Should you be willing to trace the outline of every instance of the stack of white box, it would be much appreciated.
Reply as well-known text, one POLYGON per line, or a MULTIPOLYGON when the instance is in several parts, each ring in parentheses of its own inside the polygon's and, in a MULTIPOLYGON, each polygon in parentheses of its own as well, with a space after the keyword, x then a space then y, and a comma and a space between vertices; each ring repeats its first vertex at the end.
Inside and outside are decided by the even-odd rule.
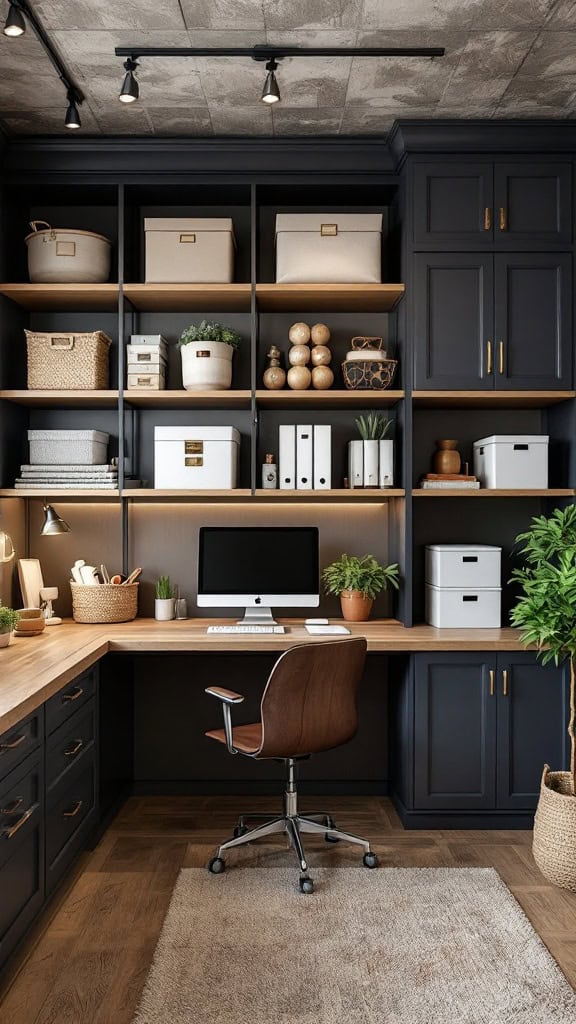
POLYGON ((127 347, 127 390, 165 390, 167 358, 167 343, 161 335, 132 335, 130 343, 127 347))
POLYGON ((501 624, 501 548, 487 545, 434 544, 425 547, 425 616, 427 624, 442 628, 499 628, 501 624))
POLYGON ((331 490, 331 425, 280 425, 279 430, 279 488, 286 490, 331 490))

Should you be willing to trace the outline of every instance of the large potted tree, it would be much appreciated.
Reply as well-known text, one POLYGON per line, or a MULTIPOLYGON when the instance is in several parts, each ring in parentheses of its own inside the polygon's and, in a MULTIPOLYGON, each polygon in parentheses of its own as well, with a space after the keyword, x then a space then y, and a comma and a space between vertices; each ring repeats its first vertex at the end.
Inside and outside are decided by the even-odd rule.
POLYGON ((521 595, 511 614, 512 624, 520 629, 523 644, 537 647, 539 656, 544 664, 554 661, 557 665, 568 658, 570 670, 570 716, 568 728, 570 743, 570 771, 552 771, 548 765, 544 766, 539 801, 534 823, 533 852, 537 864, 547 879, 561 887, 576 891, 576 594, 576 504, 562 509, 556 509, 550 517, 541 516, 533 518, 530 530, 517 536, 526 564, 513 572, 513 581, 520 585, 521 595))

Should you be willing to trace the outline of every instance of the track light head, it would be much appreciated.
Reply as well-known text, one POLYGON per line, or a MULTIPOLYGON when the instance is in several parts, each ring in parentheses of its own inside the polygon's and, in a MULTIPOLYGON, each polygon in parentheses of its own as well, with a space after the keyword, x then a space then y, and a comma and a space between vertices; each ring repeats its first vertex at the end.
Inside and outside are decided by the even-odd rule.
POLYGON ((138 67, 138 62, 132 57, 127 59, 124 63, 125 74, 121 90, 119 96, 120 101, 127 104, 134 102, 139 98, 139 86, 135 74, 138 67))
POLYGON ((9 8, 8 14, 4 25, 3 32, 8 38, 16 38, 22 36, 26 31, 26 22, 23 14, 17 3, 11 2, 9 8))
POLYGON ((81 129, 81 121, 77 105, 76 97, 73 92, 69 91, 67 95, 68 101, 68 106, 65 118, 65 127, 68 129, 81 129))
POLYGON ((275 59, 271 58, 266 64, 267 74, 261 98, 262 102, 271 105, 280 101, 281 97, 279 88, 275 74, 278 65, 275 59))

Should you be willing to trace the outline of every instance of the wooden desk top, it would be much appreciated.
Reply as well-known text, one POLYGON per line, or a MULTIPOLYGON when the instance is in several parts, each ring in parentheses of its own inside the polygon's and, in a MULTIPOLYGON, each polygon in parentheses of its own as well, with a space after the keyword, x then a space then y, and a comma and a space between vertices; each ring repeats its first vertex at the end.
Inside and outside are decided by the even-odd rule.
MULTIPOLYGON (((14 638, 9 648, 0 650, 0 733, 4 732, 38 707, 66 684, 109 652, 119 651, 139 653, 150 652, 265 651, 282 651, 301 642, 327 642, 338 637, 310 637, 299 620, 280 620, 289 628, 286 634, 235 635, 206 633, 207 626, 216 622, 212 619, 191 619, 179 622, 157 622, 152 619, 138 619, 130 623, 103 625, 81 625, 68 621, 59 626, 49 627, 38 637, 14 638)), ((517 631, 512 629, 442 630, 423 625, 407 629, 395 620, 375 620, 364 623, 348 624, 352 634, 366 636, 369 652, 498 651, 522 650, 517 631)))

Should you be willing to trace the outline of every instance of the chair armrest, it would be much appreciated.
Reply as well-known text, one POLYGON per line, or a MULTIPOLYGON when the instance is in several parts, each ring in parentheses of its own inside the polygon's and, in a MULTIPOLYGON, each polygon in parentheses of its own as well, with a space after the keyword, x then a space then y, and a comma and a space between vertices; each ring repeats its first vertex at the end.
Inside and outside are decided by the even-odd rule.
POLYGON ((244 700, 244 696, 239 694, 236 692, 221 687, 213 686, 205 689, 205 692, 210 695, 214 696, 219 699, 224 703, 229 705, 242 703, 244 700))

